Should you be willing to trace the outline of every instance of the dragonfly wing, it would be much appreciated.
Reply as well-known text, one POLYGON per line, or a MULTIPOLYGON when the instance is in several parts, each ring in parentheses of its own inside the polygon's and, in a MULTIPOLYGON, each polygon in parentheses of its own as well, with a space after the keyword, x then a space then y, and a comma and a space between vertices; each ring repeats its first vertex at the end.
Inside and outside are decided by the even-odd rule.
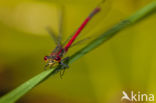
POLYGON ((92 39, 92 37, 89 37, 82 39, 71 45, 71 47, 73 47, 77 45, 82 44, 91 39, 92 39))
POLYGON ((70 39, 71 38, 72 38, 75 33, 74 31, 72 34, 67 37, 67 38, 63 43, 64 46, 70 39))
POLYGON ((64 15, 63 17, 63 11, 64 7, 62 6, 60 7, 59 16, 59 33, 58 37, 59 41, 62 41, 63 28, 63 19, 64 15))
POLYGON ((61 45, 61 42, 60 41, 51 28, 48 27, 46 28, 48 32, 51 36, 56 45, 61 45))
POLYGON ((51 28, 48 27, 46 28, 48 32, 51 36, 53 40, 56 44, 57 45, 61 45, 62 36, 63 32, 63 6, 61 6, 60 9, 58 16, 59 14, 59 28, 58 26, 59 29, 59 33, 57 37, 56 35, 51 28))

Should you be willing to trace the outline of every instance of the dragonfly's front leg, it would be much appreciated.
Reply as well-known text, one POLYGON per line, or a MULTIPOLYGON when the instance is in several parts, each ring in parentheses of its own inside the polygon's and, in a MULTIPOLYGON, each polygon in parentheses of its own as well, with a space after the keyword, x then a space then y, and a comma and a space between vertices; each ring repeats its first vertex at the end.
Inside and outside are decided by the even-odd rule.
POLYGON ((67 57, 63 59, 58 63, 64 67, 62 68, 69 68, 69 66, 68 65, 64 63, 64 61, 68 61, 69 59, 69 57, 67 57))
POLYGON ((68 61, 69 59, 69 57, 67 57, 63 59, 58 63, 62 66, 63 71, 60 71, 60 78, 62 79, 63 76, 66 68, 70 68, 69 67, 68 65, 64 63, 64 61, 68 61))
POLYGON ((44 67, 44 70, 47 70, 47 67, 50 65, 48 64, 47 63, 44 67))
POLYGON ((62 68, 69 68, 69 66, 63 62, 70 59, 68 58, 70 57, 67 57, 63 59, 58 63, 64 67, 62 68))
POLYGON ((61 70, 60 73, 60 78, 62 79, 63 76, 65 71, 65 67, 62 72, 61 70))

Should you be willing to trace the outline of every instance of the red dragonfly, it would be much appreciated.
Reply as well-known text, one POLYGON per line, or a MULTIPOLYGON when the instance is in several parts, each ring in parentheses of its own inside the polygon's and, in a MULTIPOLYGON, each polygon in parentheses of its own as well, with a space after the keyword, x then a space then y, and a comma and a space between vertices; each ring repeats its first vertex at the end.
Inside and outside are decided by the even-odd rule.
MULTIPOLYGON (((73 44, 74 42, 81 32, 85 27, 88 23, 94 16, 96 14, 101 10, 100 5, 103 1, 89 14, 89 15, 80 26, 76 31, 72 37, 70 39, 67 44, 63 47, 63 46, 60 40, 61 37, 59 35, 58 37, 55 35, 54 34, 48 27, 47 29, 48 31, 51 35, 53 39, 57 45, 56 47, 49 56, 45 56, 44 59, 47 64, 44 66, 47 67, 49 66, 50 68, 56 64, 59 64, 65 67, 68 67, 68 65, 64 64, 63 61, 69 58, 67 57, 63 59, 62 59, 66 53, 67 53, 69 49, 73 44)), ((62 34, 61 32, 61 28, 58 29, 60 29, 59 31, 60 33, 58 34, 62 34)))

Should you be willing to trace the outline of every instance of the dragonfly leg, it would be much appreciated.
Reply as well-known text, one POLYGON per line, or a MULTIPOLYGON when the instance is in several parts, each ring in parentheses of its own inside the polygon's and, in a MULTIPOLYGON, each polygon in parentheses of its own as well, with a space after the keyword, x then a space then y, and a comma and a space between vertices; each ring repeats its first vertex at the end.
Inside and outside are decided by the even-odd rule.
POLYGON ((62 79, 63 76, 66 68, 69 68, 69 66, 63 62, 69 60, 69 57, 67 57, 63 59, 58 63, 62 66, 62 69, 64 70, 60 71, 60 78, 62 79))
POLYGON ((50 65, 49 69, 50 67, 50 70, 53 66, 54 65, 50 65))
POLYGON ((69 68, 69 66, 61 61, 62 62, 59 62, 61 66, 62 64, 63 70, 65 68, 69 68))
POLYGON ((44 67, 44 70, 47 70, 47 67, 50 65, 48 64, 47 63, 44 67))
POLYGON ((63 59, 60 61, 60 64, 65 68, 69 68, 69 66, 68 65, 64 63, 64 61, 68 61, 69 59, 69 57, 67 57, 63 59))
POLYGON ((65 57, 67 58, 62 59, 62 61, 66 61, 69 60, 69 57, 65 57))
POLYGON ((65 67, 62 72, 61 70, 60 73, 60 78, 62 79, 63 76, 65 72, 65 67))

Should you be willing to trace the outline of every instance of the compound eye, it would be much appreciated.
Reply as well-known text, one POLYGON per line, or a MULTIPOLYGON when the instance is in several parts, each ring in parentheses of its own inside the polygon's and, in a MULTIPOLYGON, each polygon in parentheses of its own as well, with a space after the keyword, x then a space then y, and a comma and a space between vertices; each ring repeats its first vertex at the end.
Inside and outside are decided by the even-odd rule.
POLYGON ((48 57, 46 56, 45 55, 44 60, 47 61, 48 57))

